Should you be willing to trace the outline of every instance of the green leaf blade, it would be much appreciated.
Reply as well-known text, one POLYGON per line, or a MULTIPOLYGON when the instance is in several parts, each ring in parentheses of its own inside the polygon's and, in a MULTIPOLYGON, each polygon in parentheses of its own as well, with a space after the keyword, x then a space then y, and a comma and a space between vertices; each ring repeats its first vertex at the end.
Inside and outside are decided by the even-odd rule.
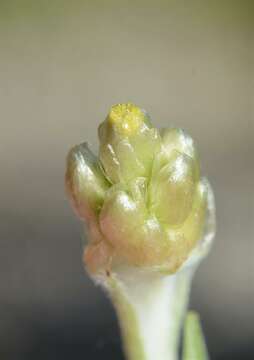
POLYGON ((200 322, 199 316, 196 312, 190 311, 187 315, 185 322, 184 331, 183 356, 183 360, 208 360, 209 358, 205 340, 203 334, 200 322))

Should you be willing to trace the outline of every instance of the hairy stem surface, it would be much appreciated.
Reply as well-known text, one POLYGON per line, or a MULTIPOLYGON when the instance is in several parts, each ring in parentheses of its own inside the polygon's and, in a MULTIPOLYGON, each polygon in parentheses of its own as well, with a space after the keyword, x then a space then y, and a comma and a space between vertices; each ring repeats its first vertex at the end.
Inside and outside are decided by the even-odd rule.
POLYGON ((146 272, 128 267, 117 270, 117 275, 112 275, 107 287, 117 312, 123 340, 123 344, 128 360, 174 360, 178 359, 178 349, 180 333, 185 314, 189 296, 189 291, 193 270, 189 268, 181 271, 173 275, 165 275, 153 272, 146 272))

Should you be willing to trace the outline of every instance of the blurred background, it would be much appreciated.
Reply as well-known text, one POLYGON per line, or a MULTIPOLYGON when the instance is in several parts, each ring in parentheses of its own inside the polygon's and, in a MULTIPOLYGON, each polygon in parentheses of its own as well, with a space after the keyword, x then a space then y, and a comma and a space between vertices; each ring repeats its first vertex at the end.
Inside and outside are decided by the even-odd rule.
POLYGON ((191 307, 200 313, 212 359, 254 359, 254 224, 254 165, 253 161, 254 143, 254 1, 184 0, 130 1, 0 0, 0 162, 1 166, 0 185, 0 356, 1 360, 102 359, 118 360, 123 359, 116 319, 110 304, 103 292, 94 286, 84 271, 81 258, 84 241, 82 226, 73 214, 65 195, 63 183, 66 153, 73 144, 88 140, 94 150, 97 146, 97 126, 105 117, 112 104, 131 101, 144 108, 150 113, 156 125, 163 127, 173 125, 186 129, 196 140, 200 152, 203 172, 209 177, 216 195, 218 226, 216 242, 210 255, 199 269, 193 285, 191 307))

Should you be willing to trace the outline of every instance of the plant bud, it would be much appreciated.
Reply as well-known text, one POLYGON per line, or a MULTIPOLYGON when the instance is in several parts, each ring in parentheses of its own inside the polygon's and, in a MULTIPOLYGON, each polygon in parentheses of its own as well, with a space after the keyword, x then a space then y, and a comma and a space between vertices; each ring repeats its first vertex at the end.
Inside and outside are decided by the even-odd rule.
POLYGON ((86 143, 73 147, 69 153, 67 158, 66 183, 66 188, 74 208, 78 215, 83 219, 90 219, 97 216, 103 203, 106 190, 108 189, 109 185, 102 172, 97 161, 97 159, 89 149, 86 143))
POLYGON ((127 182, 137 177, 143 177, 148 175, 151 169, 153 158, 160 145, 160 136, 158 131, 151 126, 149 118, 143 110, 132 104, 120 104, 112 107, 110 112, 105 121, 99 126, 99 134, 100 144, 99 157, 105 171, 106 175, 112 183, 123 182, 127 182))
POLYGON ((150 268, 173 274, 185 261, 203 236, 209 206, 210 215, 214 211, 207 199, 212 199, 212 191, 205 179, 200 179, 199 161, 192 139, 181 129, 164 129, 161 133, 153 127, 147 114, 135 105, 128 103, 113 106, 106 119, 99 127, 99 160, 91 152, 85 143, 71 149, 67 159, 66 187, 74 208, 80 217, 87 222, 89 244, 83 257, 90 272, 102 271, 121 263, 132 266, 150 268))
POLYGON ((150 192, 150 210, 155 213, 159 220, 166 224, 175 225, 182 224, 187 217, 191 210, 196 182, 194 161, 189 156, 180 153, 173 149, 168 163, 161 168, 152 178, 149 190, 150 192))

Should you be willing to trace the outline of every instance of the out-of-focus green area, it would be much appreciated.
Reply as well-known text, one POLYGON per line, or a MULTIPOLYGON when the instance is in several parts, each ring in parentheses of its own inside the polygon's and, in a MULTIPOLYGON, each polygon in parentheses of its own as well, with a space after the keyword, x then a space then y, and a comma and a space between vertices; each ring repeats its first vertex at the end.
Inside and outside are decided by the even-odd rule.
POLYGON ((0 0, 0 156, 1 171, 0 284, 0 353, 3 359, 37 359, 76 358, 105 358, 108 350, 110 359, 115 358, 119 347, 115 319, 107 302, 101 292, 92 285, 84 273, 81 260, 83 232, 73 215, 65 196, 63 182, 66 152, 73 144, 88 140, 95 150, 97 146, 96 129, 114 103, 131 101, 147 109, 157 127, 177 126, 185 128, 197 142, 204 174, 211 180, 217 200, 218 228, 216 243, 210 256, 200 268, 192 291, 192 306, 200 313, 212 359, 253 358, 253 297, 253 193, 254 73, 253 64, 254 6, 252 1, 203 1, 199 0, 137 1, 6 1, 0 0))

